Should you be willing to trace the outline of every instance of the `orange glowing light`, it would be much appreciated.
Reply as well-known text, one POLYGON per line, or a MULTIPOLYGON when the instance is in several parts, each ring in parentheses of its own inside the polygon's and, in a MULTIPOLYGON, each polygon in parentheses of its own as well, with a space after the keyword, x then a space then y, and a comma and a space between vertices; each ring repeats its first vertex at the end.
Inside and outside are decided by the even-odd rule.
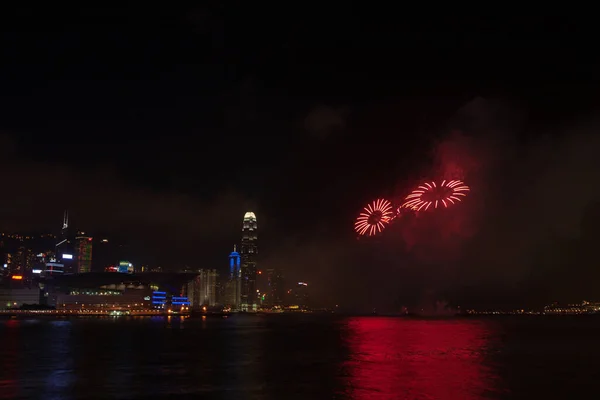
POLYGON ((23 278, 23 276, 19 275, 13 275, 12 278, 14 280, 22 280, 23 278))
POLYGON ((260 276, 262 273, 262 271, 259 270, 258 273, 260 276))

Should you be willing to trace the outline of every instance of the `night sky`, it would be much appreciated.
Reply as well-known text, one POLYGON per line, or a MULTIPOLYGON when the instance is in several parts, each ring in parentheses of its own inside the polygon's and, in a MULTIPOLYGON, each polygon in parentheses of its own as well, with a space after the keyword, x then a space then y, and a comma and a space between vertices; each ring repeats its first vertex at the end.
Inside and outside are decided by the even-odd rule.
POLYGON ((326 306, 337 303, 350 307, 391 309, 443 299, 457 305, 494 306, 535 305, 550 301, 600 300, 595 284, 600 276, 595 253, 600 219, 600 138, 597 134, 598 59, 588 47, 590 32, 582 21, 552 20, 539 17, 507 20, 468 17, 422 18, 412 15, 369 18, 362 10, 292 9, 233 8, 180 9, 148 6, 126 9, 24 9, 3 13, 0 53, 0 161, 1 167, 0 230, 14 232, 59 230, 64 209, 69 208, 73 228, 122 237, 131 245, 133 262, 169 267, 222 268, 233 245, 239 242, 244 211, 253 210, 258 216, 260 268, 281 267, 289 281, 309 281, 314 299, 326 306), (383 195, 397 202, 420 181, 458 173, 472 188, 471 196, 457 208, 419 218, 405 218, 374 240, 356 240, 352 223, 363 204, 383 195))

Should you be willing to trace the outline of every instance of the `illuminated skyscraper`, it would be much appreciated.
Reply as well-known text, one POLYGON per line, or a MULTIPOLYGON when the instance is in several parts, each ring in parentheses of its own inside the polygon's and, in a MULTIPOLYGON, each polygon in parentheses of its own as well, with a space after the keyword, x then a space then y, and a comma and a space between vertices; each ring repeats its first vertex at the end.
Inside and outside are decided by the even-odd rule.
POLYGON ((233 251, 229 256, 229 279, 231 280, 240 277, 240 258, 241 260, 239 253, 238 254, 235 244, 233 250, 233 251))
POLYGON ((256 307, 256 280, 257 270, 256 259, 258 251, 257 246, 257 220, 254 212, 247 212, 244 216, 243 222, 241 248, 241 298, 242 310, 250 310, 256 307))
POLYGON ((241 258, 239 254, 236 250, 236 246, 234 244, 233 252, 229 256, 229 273, 225 285, 225 294, 224 305, 228 306, 236 310, 240 309, 241 289, 241 258))
POLYGON ((92 237, 86 236, 84 232, 78 232, 78 233, 75 239, 76 247, 77 273, 84 273, 91 272, 92 256, 92 237))

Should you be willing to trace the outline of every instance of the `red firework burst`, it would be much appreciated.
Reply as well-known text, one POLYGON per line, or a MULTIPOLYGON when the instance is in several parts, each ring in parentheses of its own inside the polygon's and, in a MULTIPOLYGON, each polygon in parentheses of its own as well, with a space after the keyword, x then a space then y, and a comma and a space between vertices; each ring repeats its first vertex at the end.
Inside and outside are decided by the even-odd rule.
POLYGON ((469 187, 459 180, 443 180, 440 185, 433 181, 419 186, 406 197, 402 207, 408 208, 417 211, 426 210, 430 208, 447 207, 451 204, 461 201, 461 198, 466 196, 466 192, 470 191, 469 187))
POLYGON ((371 236, 381 232, 394 217, 393 208, 390 202, 384 199, 376 199, 372 204, 368 204, 359 215, 355 223, 355 231, 361 235, 366 235, 371 236))

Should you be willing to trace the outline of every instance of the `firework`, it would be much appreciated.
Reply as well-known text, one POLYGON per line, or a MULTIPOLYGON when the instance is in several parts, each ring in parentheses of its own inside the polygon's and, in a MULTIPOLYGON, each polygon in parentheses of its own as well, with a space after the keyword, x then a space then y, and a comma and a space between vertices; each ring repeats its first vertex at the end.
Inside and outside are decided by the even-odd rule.
POLYGON ((405 201, 401 207, 408 208, 417 211, 424 211, 433 208, 443 207, 446 208, 450 205, 460 202, 470 189, 461 180, 445 180, 438 184, 434 181, 425 183, 419 186, 405 198, 405 201))
POLYGON ((363 209, 355 223, 355 231, 361 235, 366 235, 371 236, 381 232, 391 220, 395 217, 391 203, 387 200, 383 199, 377 199, 363 209))

